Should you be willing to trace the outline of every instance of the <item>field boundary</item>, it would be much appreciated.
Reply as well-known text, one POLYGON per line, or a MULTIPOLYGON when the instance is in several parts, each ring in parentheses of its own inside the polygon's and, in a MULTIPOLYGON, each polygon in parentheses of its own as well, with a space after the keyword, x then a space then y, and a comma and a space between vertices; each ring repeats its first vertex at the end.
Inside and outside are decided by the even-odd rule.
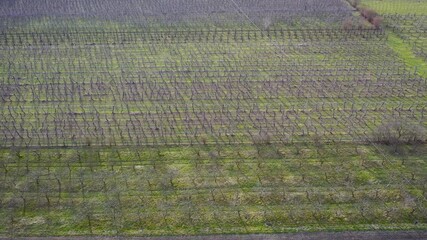
MULTIPOLYGON (((15 238, 19 240, 40 240, 44 239, 53 240, 61 240, 65 239, 76 240, 88 240, 92 239, 99 240, 117 240, 121 239, 140 240, 215 240, 219 239, 228 240, 278 240, 280 239, 285 240, 290 239, 309 240, 313 239, 320 240, 326 239, 331 240, 337 239, 356 240, 364 239, 375 240, 385 240, 389 239, 400 240, 405 240, 410 239, 416 240, 427 239, 427 231, 351 231, 346 232, 323 232, 301 233, 270 234, 228 235, 217 235, 195 236, 173 236, 151 237, 110 237, 100 236, 90 237, 86 236, 66 237, 31 237, 15 238)), ((8 239, 6 238, 0 237, 0 239, 8 239)))

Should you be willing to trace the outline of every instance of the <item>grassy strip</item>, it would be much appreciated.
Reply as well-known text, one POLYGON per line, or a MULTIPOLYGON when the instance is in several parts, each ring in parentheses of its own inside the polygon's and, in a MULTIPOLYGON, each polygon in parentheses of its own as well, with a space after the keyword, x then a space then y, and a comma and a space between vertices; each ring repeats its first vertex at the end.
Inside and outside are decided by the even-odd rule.
POLYGON ((362 0, 362 4, 371 8, 382 14, 396 14, 394 13, 401 14, 425 14, 427 11, 427 3, 426 5, 424 1, 412 1, 392 0, 362 0))
POLYGON ((388 36, 388 45, 397 53, 400 58, 404 60, 405 64, 409 67, 414 68, 416 68, 420 75, 424 77, 427 77, 427 63, 421 58, 415 56, 410 46, 394 33, 389 33, 388 36))

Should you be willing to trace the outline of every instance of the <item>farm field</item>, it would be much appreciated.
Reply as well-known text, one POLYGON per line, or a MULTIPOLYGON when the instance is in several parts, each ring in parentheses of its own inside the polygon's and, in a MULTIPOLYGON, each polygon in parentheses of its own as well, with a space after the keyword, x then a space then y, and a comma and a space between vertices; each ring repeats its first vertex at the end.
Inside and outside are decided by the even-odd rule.
POLYGON ((427 231, 427 33, 427 3, 423 1, 363 0, 356 6, 356 1, 333 0, 317 1, 301 0, 269 1, 235 0, 202 1, 190 0, 164 1, 112 1, 21 0, 0 2, 0 194, 0 237, 51 236, 146 236, 283 233, 334 231, 427 231), (378 21, 369 18, 366 8, 375 13, 378 21))
POLYGON ((407 15, 425 15, 427 11, 426 1, 420 0, 408 0, 404 1, 398 0, 365 0, 360 2, 370 7, 376 11, 381 14, 398 14, 407 15))

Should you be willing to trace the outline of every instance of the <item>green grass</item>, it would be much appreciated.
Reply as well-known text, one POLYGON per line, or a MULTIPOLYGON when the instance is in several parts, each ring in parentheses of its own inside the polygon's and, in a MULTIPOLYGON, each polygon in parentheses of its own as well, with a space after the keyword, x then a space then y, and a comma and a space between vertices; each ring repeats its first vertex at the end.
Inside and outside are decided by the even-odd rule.
MULTIPOLYGON (((389 34, 387 40, 374 37, 356 36, 349 37, 316 35, 303 37, 298 31, 299 36, 263 37, 259 31, 243 41, 194 40, 177 43, 163 38, 122 44, 111 35, 93 37, 76 45, 66 41, 57 45, 39 46, 32 40, 22 46, 16 46, 0 60, 0 84, 20 87, 0 109, 6 121, 19 121, 19 128, 30 129, 27 134, 40 131, 40 143, 34 135, 29 148, 24 148, 26 138, 9 140, 0 151, 0 236, 65 236, 96 235, 130 235, 135 236, 322 231, 427 229, 426 198, 427 146, 400 146, 398 155, 392 147, 366 145, 354 140, 366 140, 383 121, 396 118, 425 126, 426 122, 420 109, 413 106, 427 103, 423 90, 417 92, 413 85, 405 85, 407 74, 417 65, 421 71, 426 67, 396 35, 389 34), (213 125, 213 131, 200 128, 188 137, 184 116, 174 126, 182 142, 172 138, 149 135, 147 141, 132 147, 124 146, 128 140, 142 135, 139 128, 128 133, 116 127, 118 123, 109 130, 106 122, 115 119, 123 125, 129 120, 140 121, 147 134, 157 124, 167 129, 170 122, 164 119, 176 115, 167 113, 176 108, 183 113, 189 108, 205 113, 209 119, 223 118, 224 123, 213 125), (152 81, 167 86, 178 80, 184 87, 179 89, 183 99, 151 100, 144 94, 144 100, 123 101, 119 98, 133 89, 119 84, 118 79, 137 81, 142 72, 147 75, 142 81, 152 81), (71 80, 82 89, 82 100, 75 92, 74 99, 55 99, 55 91, 38 91, 41 100, 34 99, 31 87, 39 81, 49 85, 62 87, 71 80), (48 143, 43 127, 49 122, 49 130, 56 131, 55 124, 62 128, 60 118, 74 116, 81 129, 77 131, 72 120, 66 123, 65 137, 49 136, 59 142, 48 143), (273 143, 255 145, 248 133, 259 134, 267 123, 280 122, 284 110, 285 126, 274 129, 266 128, 273 143), (223 89, 223 94, 216 98, 208 95, 212 88, 199 98, 191 98, 191 86, 202 83, 214 83, 223 89), (260 111, 267 121, 254 124, 243 111, 260 111), (262 84, 272 80, 280 82, 284 78, 290 81, 283 85, 269 87, 281 90, 277 93, 267 91, 262 84), (229 80, 251 81, 243 90, 225 83, 229 80), (98 142, 99 127, 92 125, 99 122, 103 127, 107 136, 104 142, 98 142), (106 84, 106 92, 88 86, 97 81, 106 84), (201 67, 210 74, 228 72, 224 76, 216 77, 200 74, 201 67), (321 86, 320 82, 326 78, 338 84, 321 86), (140 113, 156 114, 162 112, 152 121, 140 113), (251 92, 237 102, 230 97, 251 92), (85 132, 77 137, 78 147, 74 146, 73 133, 79 134, 85 132), (14 59, 14 65, 7 69, 7 59, 14 59), (170 72, 177 78, 160 77, 170 72), (300 74, 306 71, 316 72, 311 76, 300 74), (395 64, 383 70, 383 63, 395 64), (101 119, 95 119, 94 111, 102 115, 101 119), (228 131, 234 132, 234 139, 228 138, 228 131), (287 89, 301 88, 299 94, 287 89), (316 80, 307 84, 303 83, 311 77, 316 80), (229 112, 221 111, 222 105, 228 107, 229 112), (221 131, 222 140, 214 132, 221 131), (290 75, 281 76, 283 69, 290 75), (283 136, 285 144, 279 143, 283 136)), ((107 24, 81 20, 70 27, 77 29, 139 31, 138 26, 115 23, 107 24)), ((35 21, 12 30, 59 31, 62 24, 45 19, 39 22, 35 21)), ((423 87, 424 80, 417 79, 413 83, 423 87)), ((195 121, 199 117, 191 113, 188 121, 195 121)), ((202 23, 199 30, 209 30, 202 23)), ((157 30, 168 30, 159 25, 157 30)), ((142 94, 145 88, 136 89, 142 94)), ((8 35, 9 42, 15 35, 8 35)))
POLYGON ((427 5, 424 1, 414 0, 362 0, 362 4, 368 6, 376 11, 381 14, 416 14, 425 15, 427 12, 427 5))
MULTIPOLYGON (((392 76, 390 81, 401 80, 403 70, 413 71, 413 67, 405 65, 385 42, 376 38, 367 39, 362 36, 351 36, 343 40, 338 36, 315 35, 318 41, 309 40, 297 31, 283 37, 262 37, 260 32, 253 32, 242 41, 235 40, 226 33, 218 34, 216 41, 211 36, 198 41, 197 35, 192 39, 176 43, 161 39, 121 44, 109 34, 94 36, 85 40, 86 35, 71 35, 72 39, 81 41, 74 45, 66 41, 54 46, 45 48, 38 46, 31 38, 28 44, 36 46, 15 48, 13 52, 6 53, 6 58, 15 59, 9 71, 14 73, 11 79, 4 74, 4 81, 13 86, 17 78, 21 84, 29 84, 4 105, 19 110, 9 112, 9 108, 3 108, 4 113, 20 116, 21 107, 25 109, 22 128, 39 130, 45 120, 53 127, 56 109, 64 109, 79 114, 76 121, 81 123, 81 115, 96 112, 102 115, 98 122, 105 131, 105 141, 100 143, 96 128, 91 123, 84 128, 92 134, 82 134, 75 128, 58 137, 58 145, 81 145, 122 144, 128 141, 135 141, 139 131, 153 129, 155 124, 168 129, 171 124, 163 117, 154 123, 143 116, 135 116, 130 114, 165 111, 169 120, 175 116, 169 109, 184 112, 190 102, 196 111, 215 114, 219 106, 231 106, 230 113, 237 117, 237 107, 230 98, 239 97, 245 101, 244 106, 247 110, 255 105, 262 110, 269 109, 275 112, 276 117, 269 115, 267 121, 280 121, 281 109, 290 110, 295 108, 302 120, 310 121, 317 129, 325 129, 318 124, 319 118, 336 114, 335 118, 345 121, 334 121, 330 124, 334 131, 325 130, 317 134, 331 141, 339 136, 346 140, 352 140, 351 133, 343 131, 352 123, 347 121, 349 112, 335 111, 351 105, 360 110, 368 102, 375 104, 385 103, 386 116, 391 117, 395 108, 402 104, 409 106, 416 102, 425 102, 425 97, 418 95, 412 86, 392 87, 396 91, 405 93, 397 99, 378 87, 373 91, 357 81, 362 78, 372 82, 383 78, 383 61, 396 64, 386 70, 392 76), (58 98, 50 91, 34 91, 30 88, 38 81, 48 84, 56 80, 61 93, 65 94, 65 84, 71 80, 84 91, 80 97, 75 90, 72 96, 58 98), (132 96, 132 86, 117 87, 121 75, 132 81, 157 81, 159 86, 145 94, 140 84, 137 90, 143 97, 127 102, 120 100, 122 96, 132 96), (112 127, 110 131, 105 119, 112 120, 113 107, 123 124, 130 118, 134 121, 143 119, 141 127, 119 138, 120 130, 112 127), (325 94, 318 94, 323 87, 316 82, 318 72, 322 78, 331 73, 334 79, 345 84, 345 89, 339 89, 326 84, 325 94), (217 84, 221 91, 219 97, 208 90, 203 90, 191 99, 193 93, 190 89, 202 83, 207 88, 212 83, 217 84), (288 83, 268 88, 263 82, 272 81, 279 82, 284 79, 283 70, 292 74, 288 83), (165 99, 148 99, 164 88, 173 93, 165 99), (307 77, 298 74, 306 71, 316 74, 308 78, 315 86, 308 87, 303 84, 307 77), (239 81, 251 81, 246 90, 235 83, 239 81), (100 90, 90 82, 103 83, 106 90, 100 90), (42 119, 39 114, 42 109, 50 114, 47 119, 42 119), (183 89, 175 90, 174 81, 184 84, 183 89), (299 113, 306 110, 312 111, 306 116, 299 113), (182 95, 175 98, 174 91, 178 91, 182 95), (321 103, 337 104, 319 107, 321 103), (356 77, 348 77, 348 72, 353 72, 356 77), (227 85, 227 81, 235 82, 232 86, 227 85), (34 98, 33 93, 39 93, 39 98, 34 98), (32 71, 24 71, 28 66, 32 71), (169 78, 171 72, 175 78, 169 78), (280 89, 275 94, 273 89, 280 89), (112 74, 104 74, 106 70, 112 74), (225 76, 215 76, 219 73, 225 76)), ((255 136, 260 130, 248 121, 249 116, 243 116, 244 122, 228 122, 223 126, 214 126, 213 130, 199 128, 198 134, 185 136, 185 123, 179 119, 174 127, 181 139, 166 137, 159 142, 173 144, 189 144, 199 142, 202 137, 209 143, 215 143, 219 137, 214 134, 219 130, 231 132, 237 137, 227 141, 251 143, 252 139, 248 134, 248 130, 255 136)), ((308 135, 307 127, 294 116, 285 116, 290 118, 282 132, 274 129, 268 130, 273 141, 280 142, 279 133, 289 136, 288 130, 294 126, 296 133, 287 137, 287 141, 308 141, 310 137, 297 135, 308 135)), ((365 124, 373 128, 381 123, 385 116, 373 111, 372 106, 359 127, 354 127, 355 135, 364 133, 365 124)), ((144 145, 154 144, 155 134, 148 132, 146 139, 140 139, 144 145)), ((33 146, 48 145, 47 136, 43 134, 40 141, 32 141, 33 146)), ((16 35, 8 35, 8 42, 17 41, 16 35)), ((49 25, 41 21, 40 25, 49 29, 49 25)), ((135 30, 124 27, 123 32, 135 30)), ((104 28, 116 27, 113 23, 104 28)), ((192 115, 192 119, 197 120, 199 116, 192 115)), ((9 140, 4 146, 12 145, 9 140)), ((2 66, 8 66, 4 60, 2 66)), ((29 139, 19 139, 25 142, 29 139)))
POLYGON ((265 233, 309 231, 375 230, 425 229, 425 202, 422 183, 427 171, 426 146, 418 147, 418 151, 410 153, 411 147, 405 147, 405 155, 397 156, 380 147, 381 153, 370 145, 336 144, 319 147, 304 144, 300 145, 274 145, 256 146, 248 145, 216 147, 204 146, 181 148, 161 147, 137 149, 125 148, 99 148, 36 150, 0 151, 2 200, 5 207, 0 210, 0 235, 17 236, 53 236, 87 235, 91 232, 96 235, 179 235, 231 233, 265 233), (23 198, 27 202, 24 214, 23 198), (63 188, 59 193, 58 180, 63 188), (88 217, 91 221, 92 229, 88 226, 88 217), (402 165, 402 158, 408 159, 402 165), (387 161, 383 162, 385 152, 387 161), (419 224, 412 224, 417 220, 419 224))
POLYGON ((414 54, 410 45, 409 45, 405 42, 399 37, 395 34, 390 32, 388 35, 388 43, 391 48, 398 54, 400 58, 404 60, 405 64, 409 67, 417 70, 420 74, 422 76, 426 78, 427 76, 427 64, 423 59, 418 57, 414 54))
POLYGON ((395 19, 385 16, 384 28, 388 30, 388 45, 395 51, 408 67, 415 69, 419 72, 421 76, 426 77, 427 75, 427 62, 422 58, 417 56, 415 53, 414 45, 420 49, 425 51, 424 45, 425 43, 425 35, 421 32, 415 34, 410 32, 418 31, 418 28, 416 24, 422 24, 423 15, 427 15, 427 5, 424 1, 410 0, 364 0, 361 4, 373 9, 381 15, 391 14, 396 15, 401 15, 401 19, 395 19), (391 26, 397 27, 397 31, 401 31, 402 36, 400 36, 387 27, 391 26), (419 17, 412 16, 411 18, 406 19, 409 15, 419 15, 419 17), (406 41, 403 40, 404 37, 406 41))

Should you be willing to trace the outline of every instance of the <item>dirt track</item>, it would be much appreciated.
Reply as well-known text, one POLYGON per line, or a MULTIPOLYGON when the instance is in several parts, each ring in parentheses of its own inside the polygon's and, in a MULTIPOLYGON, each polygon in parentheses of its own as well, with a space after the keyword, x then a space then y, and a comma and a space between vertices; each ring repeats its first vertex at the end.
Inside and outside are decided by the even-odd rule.
MULTIPOLYGON (((127 237, 38 237, 16 238, 13 239, 32 240, 39 240, 43 239, 54 240, 63 240, 67 239, 76 240, 87 240, 91 239, 102 240, 124 239, 139 240, 220 240, 265 240, 293 239, 304 240, 332 240, 336 239, 353 240, 367 239, 372 240, 404 240, 408 239, 427 240, 427 231, 397 231, 393 232, 381 231, 370 231, 368 232, 329 232, 307 233, 281 234, 275 234, 267 235, 263 234, 257 235, 214 235, 210 236, 172 237, 135 237, 131 238, 127 237)), ((11 239, 9 238, 0 237, 0 239, 11 239)))

